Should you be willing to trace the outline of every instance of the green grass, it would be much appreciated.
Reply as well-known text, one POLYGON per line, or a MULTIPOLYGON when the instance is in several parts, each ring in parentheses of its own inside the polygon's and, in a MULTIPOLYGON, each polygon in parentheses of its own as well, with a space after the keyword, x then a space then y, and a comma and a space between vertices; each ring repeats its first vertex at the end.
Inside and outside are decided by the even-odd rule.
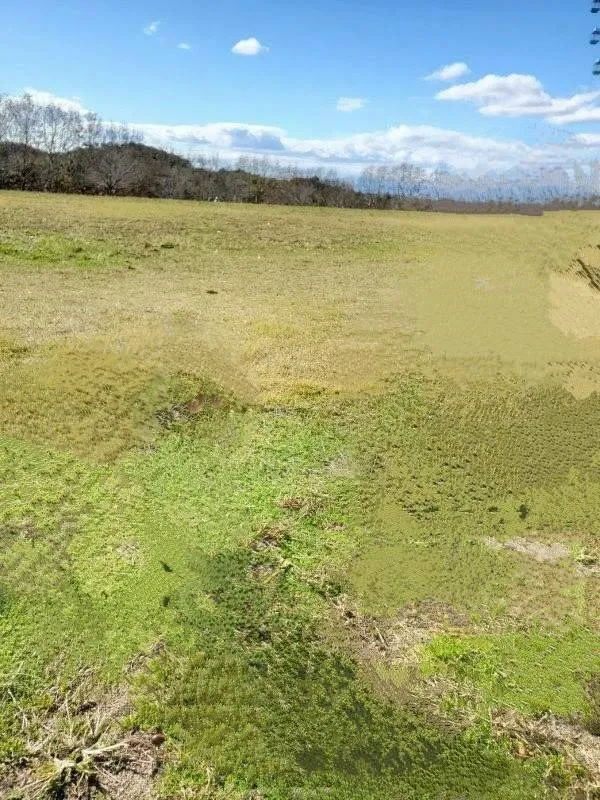
POLYGON ((563 633, 551 633, 547 631, 535 631, 506 634, 501 636, 437 637, 425 648, 423 670, 427 673, 448 672, 463 681, 471 682, 482 691, 485 703, 494 708, 513 708, 527 715, 539 715, 549 712, 559 716, 567 717, 588 711, 588 699, 585 689, 587 681, 600 670, 600 650, 598 637, 588 630, 575 628, 563 633))
POLYGON ((508 619, 516 623, 544 620, 558 624, 572 618, 597 627, 596 603, 585 599, 590 581, 578 573, 576 560, 538 564, 525 556, 491 549, 485 542, 490 537, 504 542, 514 536, 545 542, 559 541, 573 548, 597 548, 595 491, 599 481, 597 425, 599 395, 578 401, 557 386, 531 386, 521 381, 470 382, 464 387, 449 381, 413 378, 403 379, 395 390, 373 404, 371 427, 360 421, 367 463, 375 464, 369 477, 369 528, 375 534, 355 560, 352 574, 363 603, 374 613, 395 615, 409 602, 436 598, 472 615, 474 620, 508 619))
POLYGON ((545 780, 549 763, 542 755, 522 762, 479 721, 467 728, 431 712, 427 681, 452 680, 477 701, 479 719, 506 708, 528 714, 590 715, 588 688, 599 667, 600 580, 581 568, 581 552, 593 567, 600 521, 600 363, 596 339, 571 336, 553 321, 551 274, 566 275, 573 255, 593 241, 596 214, 547 214, 544 218, 436 216, 0 193, 0 274, 0 756, 13 761, 26 751, 17 707, 47 709, 52 685, 67 685, 81 667, 93 666, 99 686, 126 685, 136 701, 130 724, 167 731, 169 763, 158 785, 164 798, 202 797, 209 767, 213 796, 251 797, 254 789, 270 800, 304 797, 435 799, 568 797, 545 780), (425 634, 408 669, 384 655, 369 663, 358 631, 342 627, 335 606, 345 602, 385 631, 412 612, 425 634), (541 563, 524 554, 488 546, 516 538, 566 545, 569 556, 556 563, 541 563), (445 608, 446 621, 432 620, 427 608, 445 608))
MULTIPOLYGON (((293 488, 294 479, 319 459, 326 461, 327 441, 304 430, 304 421, 269 415, 228 411, 210 413, 193 425, 193 434, 173 432, 156 445, 152 454, 133 455, 113 467, 88 465, 68 455, 56 454, 6 439, 2 449, 2 491, 3 586, 6 598, 3 620, 6 641, 11 631, 28 640, 33 651, 44 645, 60 652, 64 646, 64 631, 68 629, 73 638, 80 636, 78 656, 91 663, 101 651, 118 670, 128 656, 152 643, 171 622, 172 610, 162 602, 193 579, 188 562, 204 553, 210 556, 251 542, 259 526, 282 514, 276 502, 293 488), (44 615, 33 601, 42 581, 45 585, 42 594, 44 615), (67 590, 72 602, 62 602, 67 590), (30 583, 27 576, 34 574, 37 578, 30 583)), ((2 653, 6 656, 21 656, 8 646, 2 653)))
MULTIPOLYGON (((152 454, 125 459, 116 467, 90 467, 75 459, 7 441, 3 450, 5 483, 3 535, 2 671, 19 703, 43 705, 49 666, 65 681, 80 665, 96 664, 104 681, 118 682, 124 663, 160 639, 168 649, 139 687, 138 723, 162 726, 183 744, 185 756, 169 776, 170 785, 179 785, 208 763, 243 787, 258 783, 273 797, 288 797, 296 789, 336 797, 386 797, 393 788, 408 797, 426 797, 431 779, 448 798, 459 791, 473 797, 494 797, 500 786, 508 797, 528 797, 533 785, 500 749, 488 755, 458 735, 451 740, 418 716, 376 699, 349 656, 326 648, 319 636, 319 619, 327 614, 328 574, 347 559, 348 540, 327 528, 346 521, 350 478, 331 476, 328 466, 342 442, 320 417, 262 412, 218 412, 183 433, 171 432, 152 454), (247 546, 267 523, 284 525, 288 534, 282 552, 288 568, 270 554, 253 553, 247 546), (278 501, 299 491, 309 503, 309 512, 284 511, 278 501), (482 781, 473 783, 468 765, 478 763, 482 781)), ((16 719, 10 703, 5 708, 4 727, 7 752, 19 752, 18 728, 6 737, 16 719)))
POLYGON ((204 585, 216 592, 217 609, 187 609, 198 630, 198 638, 189 642, 193 651, 182 663, 163 658, 142 686, 141 718, 163 726, 184 739, 186 757, 170 780, 176 786, 207 756, 221 776, 245 776, 245 786, 258 785, 268 797, 310 796, 343 798, 378 797, 495 797, 499 791, 506 797, 526 797, 535 790, 535 773, 529 775, 516 768, 501 748, 482 749, 466 737, 437 730, 422 716, 376 697, 360 676, 351 658, 323 647, 315 629, 319 618, 306 612, 305 588, 288 578, 259 583, 248 576, 249 557, 245 553, 203 566, 204 585), (476 763, 479 774, 474 781, 471 770, 476 763))

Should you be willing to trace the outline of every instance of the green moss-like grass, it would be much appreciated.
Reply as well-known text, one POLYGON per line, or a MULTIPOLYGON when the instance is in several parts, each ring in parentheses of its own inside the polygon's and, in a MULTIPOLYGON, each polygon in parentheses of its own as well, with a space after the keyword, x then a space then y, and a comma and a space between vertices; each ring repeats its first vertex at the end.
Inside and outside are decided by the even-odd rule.
POLYGON ((135 700, 135 713, 124 723, 166 730, 169 763, 156 788, 168 800, 205 795, 208 768, 214 797, 318 798, 438 800, 548 797, 549 760, 542 756, 521 763, 483 722, 494 709, 590 716, 589 687, 598 671, 600 584, 594 571, 600 521, 600 446, 597 341, 568 336, 551 321, 548 282, 593 235, 594 213, 548 215, 540 219, 348 212, 1 193, 0 271, 2 275, 0 350, 0 758, 14 763, 27 751, 20 710, 49 711, 51 686, 68 684, 82 667, 92 667, 99 687, 124 685, 135 700), (405 666, 384 653, 366 665, 370 625, 392 626, 410 610, 426 634, 405 666), (476 704, 476 721, 460 729, 452 712, 432 714, 426 686, 442 677, 476 704), (552 564, 505 547, 514 538, 564 546, 568 555, 552 564), (355 608, 359 624, 340 627, 342 607, 355 608), (419 612, 429 607, 445 609, 447 626, 419 612), (590 392, 570 394, 575 372, 590 392))

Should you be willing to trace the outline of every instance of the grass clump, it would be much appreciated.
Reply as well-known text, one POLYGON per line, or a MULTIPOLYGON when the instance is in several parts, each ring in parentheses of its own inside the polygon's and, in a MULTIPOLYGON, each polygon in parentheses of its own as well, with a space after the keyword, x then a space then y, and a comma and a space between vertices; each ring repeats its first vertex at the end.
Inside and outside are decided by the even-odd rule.
POLYGON ((447 673, 476 686, 489 706, 497 708, 512 708, 526 715, 538 715, 549 713, 562 717, 582 715, 590 710, 586 686, 591 677, 600 671, 600 637, 585 629, 570 629, 562 632, 532 631, 490 636, 438 636, 425 648, 423 667, 426 674, 447 673))

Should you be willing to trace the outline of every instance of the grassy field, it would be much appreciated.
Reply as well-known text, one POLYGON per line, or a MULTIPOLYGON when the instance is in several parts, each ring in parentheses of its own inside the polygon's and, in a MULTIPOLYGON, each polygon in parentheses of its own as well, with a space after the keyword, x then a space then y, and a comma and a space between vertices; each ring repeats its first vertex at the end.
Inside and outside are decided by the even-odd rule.
POLYGON ((0 796, 29 799, 94 797, 96 781, 118 799, 351 800, 517 800, 600 797, 600 294, 578 274, 576 258, 600 268, 598 213, 554 212, 543 217, 434 215, 0 193, 0 796))

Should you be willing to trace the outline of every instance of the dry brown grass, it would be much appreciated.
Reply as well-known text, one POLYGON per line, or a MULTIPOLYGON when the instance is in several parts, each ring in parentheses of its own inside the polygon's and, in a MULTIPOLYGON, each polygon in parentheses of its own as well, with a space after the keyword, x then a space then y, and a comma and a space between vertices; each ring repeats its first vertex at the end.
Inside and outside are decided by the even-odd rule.
POLYGON ((4 766, 4 772, 0 777, 0 792, 3 797, 19 800, 91 800, 96 797, 104 797, 108 800, 151 800, 154 796, 154 780, 162 761, 160 749, 167 738, 159 732, 144 732, 123 727, 122 721, 132 711, 126 687, 115 687, 110 690, 103 689, 96 683, 94 674, 89 670, 81 670, 66 688, 56 684, 48 690, 49 706, 42 708, 22 708, 13 696, 14 707, 21 720, 21 732, 25 742, 25 755, 4 766))
POLYGON ((541 756, 558 756, 558 763, 549 761, 546 779, 551 783, 555 782, 553 772, 560 770, 560 783, 564 783, 565 773, 569 775, 568 786, 558 787, 564 789, 560 796, 580 800, 596 800, 600 795, 600 738, 592 734, 581 726, 555 717, 551 714, 545 714, 537 718, 525 718, 512 711, 505 711, 492 716, 492 726, 495 734, 510 741, 517 757, 524 760, 541 756))
MULTIPOLYGON (((206 375, 248 397, 266 399, 365 389, 407 366, 450 357, 470 360, 470 369, 481 370, 488 361, 522 361, 547 372, 549 362, 590 356, 590 346, 560 332, 547 317, 551 307, 538 302, 546 295, 550 272, 563 270, 591 233, 596 216, 593 212, 549 214, 542 218, 467 216, 237 206, 127 199, 64 197, 1 193, 0 206, 6 254, 1 254, 0 337, 18 347, 30 347, 19 358, 1 359, 0 380, 13 387, 0 420, 6 430, 20 436, 29 423, 15 424, 15 406, 24 410, 24 417, 55 416, 56 394, 73 406, 69 416, 93 423, 99 405, 106 405, 108 415, 120 414, 111 404, 116 384, 141 392, 145 385, 178 372, 206 375), (97 398, 79 407, 82 392, 97 398)), ((52 433, 52 418, 31 432, 37 439, 76 439, 76 431, 52 433)))

